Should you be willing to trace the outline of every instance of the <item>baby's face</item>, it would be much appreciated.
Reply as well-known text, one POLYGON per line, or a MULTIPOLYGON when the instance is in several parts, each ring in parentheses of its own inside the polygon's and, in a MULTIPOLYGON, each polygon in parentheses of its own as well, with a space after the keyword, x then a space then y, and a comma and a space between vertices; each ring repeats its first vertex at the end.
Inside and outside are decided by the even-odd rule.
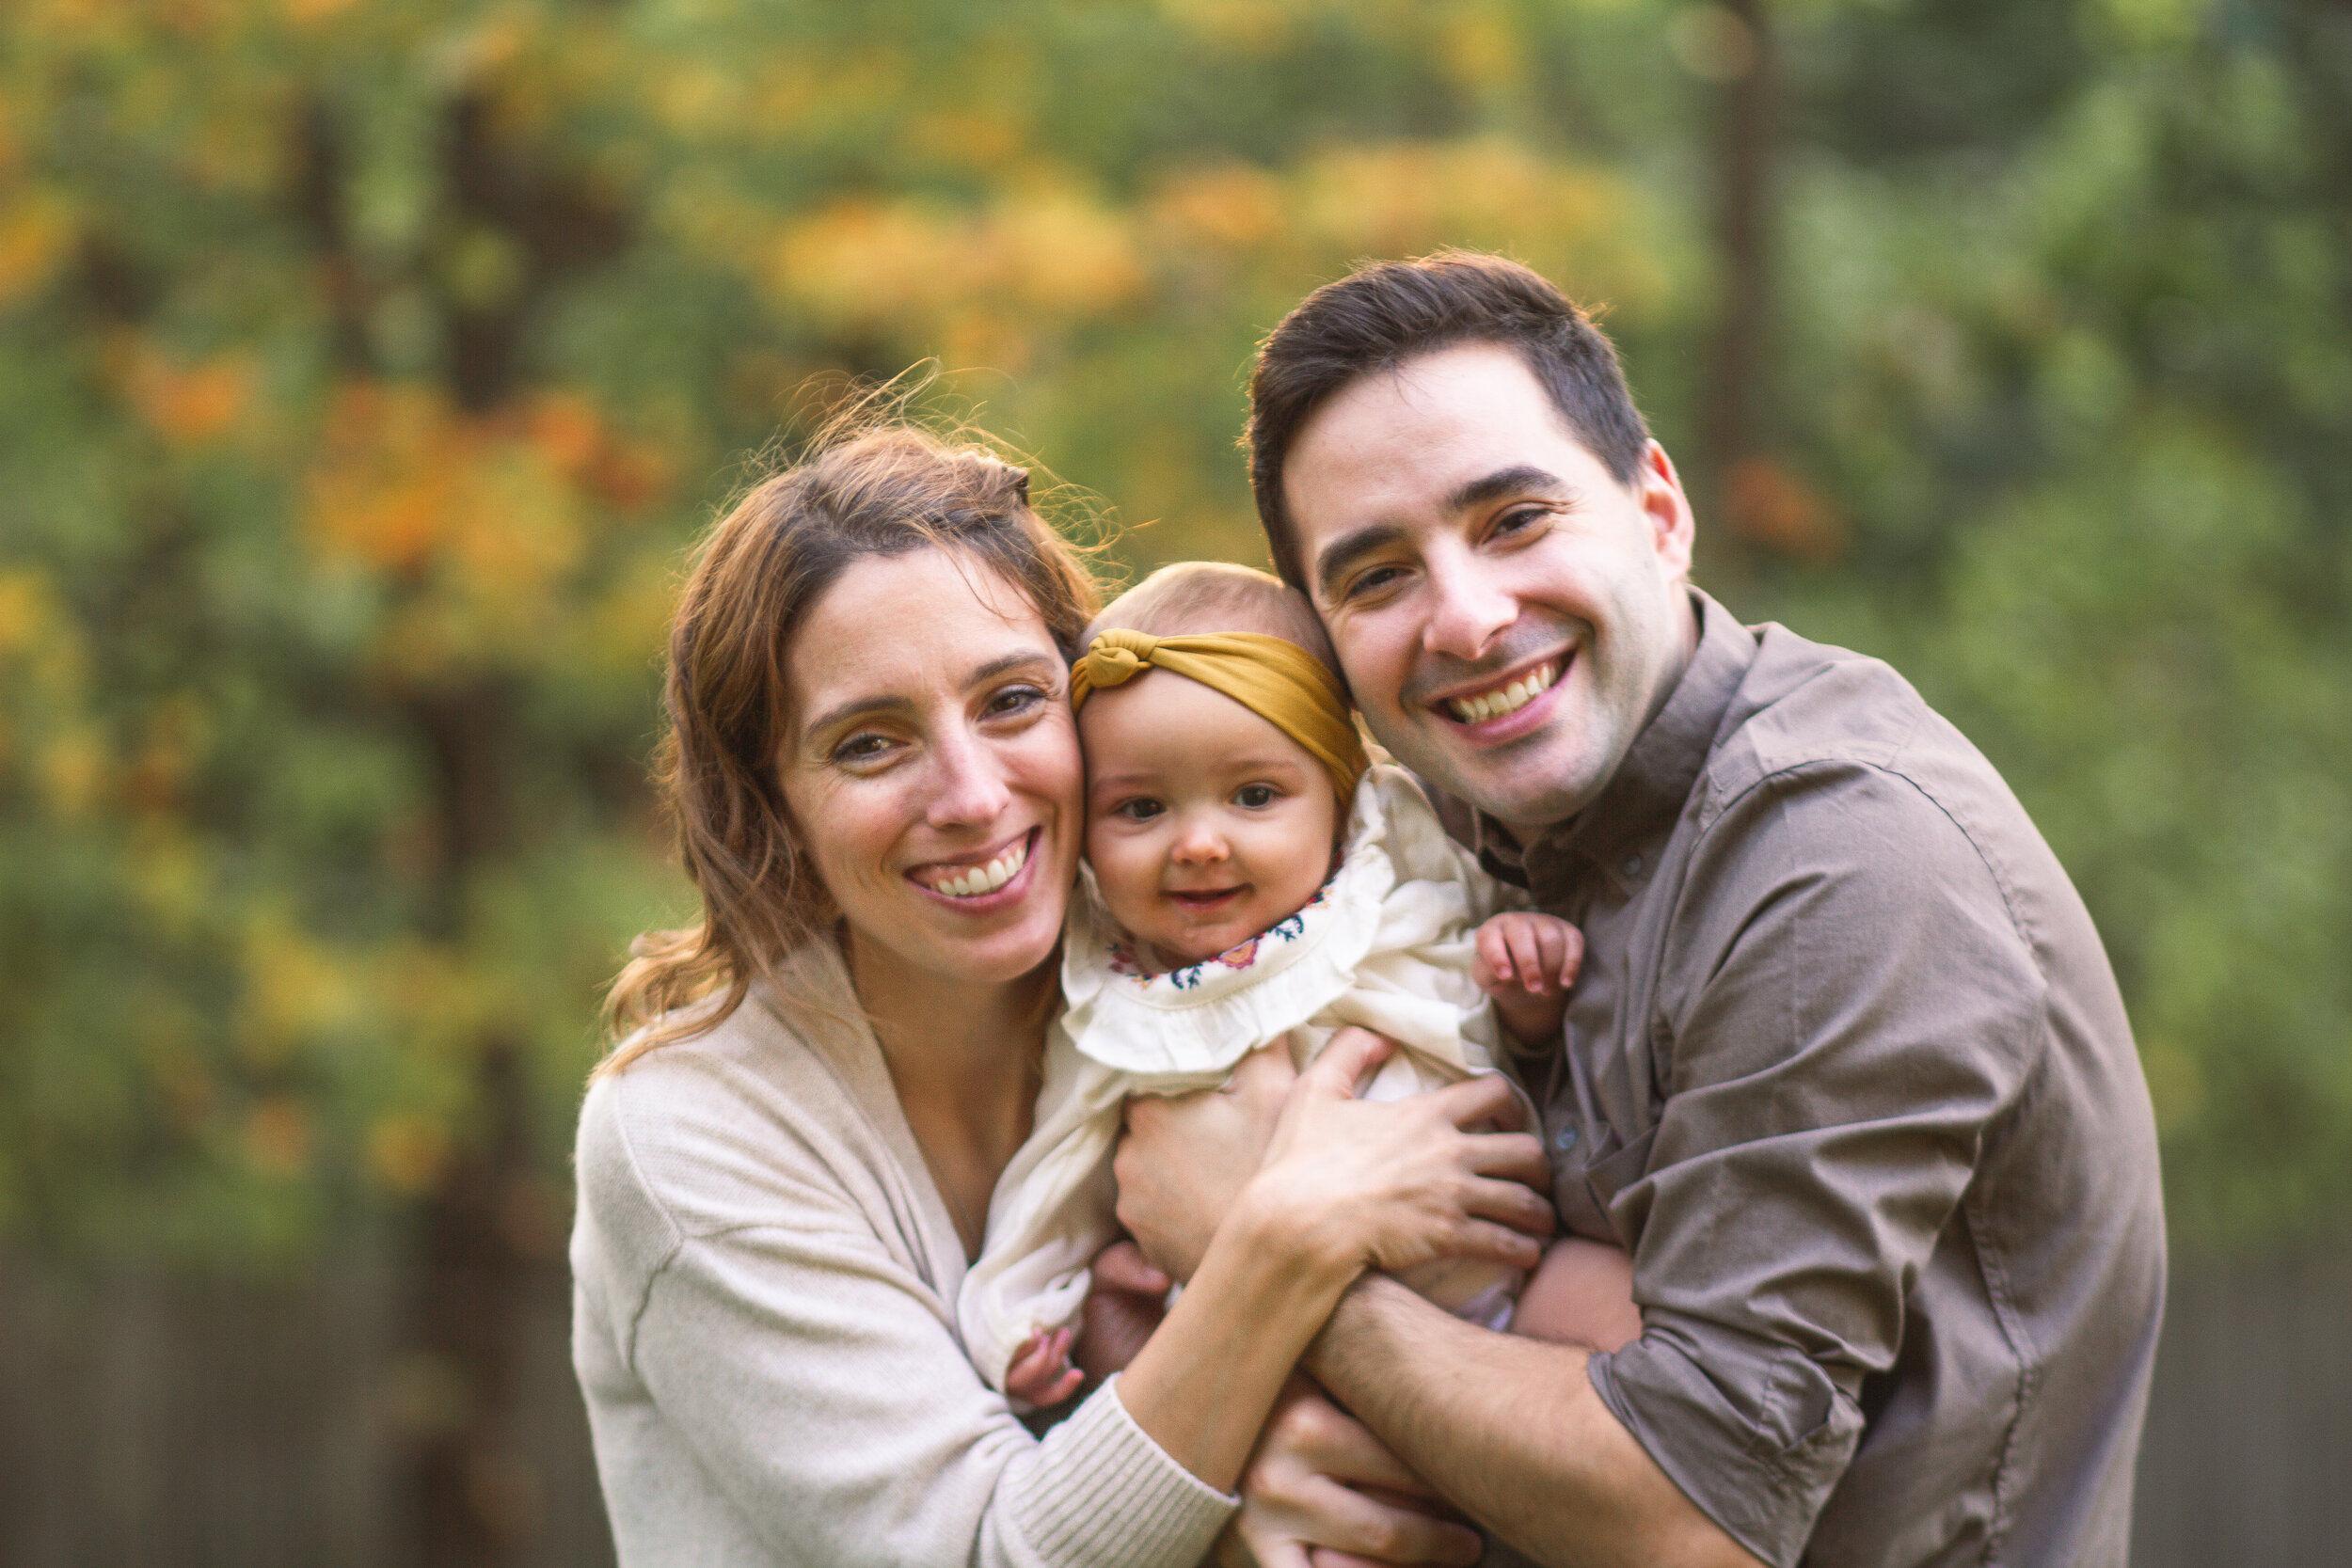
POLYGON ((1187 678, 1156 670, 1091 696, 1078 716, 1088 772, 1086 852, 1108 910, 1127 930, 1179 964, 1204 961, 1263 931, 1306 904, 1329 873, 1337 824, 1337 795, 1328 774, 1303 747, 1244 705, 1187 678))

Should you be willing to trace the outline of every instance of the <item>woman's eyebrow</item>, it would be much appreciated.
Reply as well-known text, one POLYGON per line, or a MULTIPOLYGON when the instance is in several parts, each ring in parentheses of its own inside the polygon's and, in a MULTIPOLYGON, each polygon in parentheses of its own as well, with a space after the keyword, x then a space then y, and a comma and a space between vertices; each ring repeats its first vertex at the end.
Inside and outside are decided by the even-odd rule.
POLYGON ((839 705, 814 717, 801 729, 803 736, 813 736, 839 723, 872 713, 910 705, 903 697, 886 695, 857 699, 839 705))
POLYGON ((1025 667, 1048 668, 1057 667, 1058 662, 1035 650, 1024 650, 1003 656, 978 667, 965 679, 966 688, 980 685, 998 676, 1025 667))
MULTIPOLYGON (((911 705, 906 698, 897 695, 882 695, 848 701, 813 717, 802 729, 803 736, 812 736, 833 726, 875 712, 904 708, 911 705)), ((979 666, 967 676, 965 686, 973 688, 1014 670, 1030 667, 1047 671, 1057 667, 1057 661, 1036 650, 1025 650, 999 657, 979 666)))

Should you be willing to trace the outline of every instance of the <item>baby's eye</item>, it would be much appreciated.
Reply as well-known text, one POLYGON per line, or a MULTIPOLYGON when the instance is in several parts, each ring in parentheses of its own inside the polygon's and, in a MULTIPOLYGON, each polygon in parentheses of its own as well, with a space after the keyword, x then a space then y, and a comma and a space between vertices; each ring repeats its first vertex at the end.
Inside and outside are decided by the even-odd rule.
POLYGON ((1273 786, 1263 784, 1251 784, 1237 790, 1232 798, 1235 803, 1247 809, 1257 810, 1272 805, 1278 797, 1278 792, 1273 786))
POLYGON ((1120 802, 1112 809, 1112 815, 1136 823, 1147 822, 1163 814, 1166 809, 1162 802, 1147 798, 1133 798, 1120 802))

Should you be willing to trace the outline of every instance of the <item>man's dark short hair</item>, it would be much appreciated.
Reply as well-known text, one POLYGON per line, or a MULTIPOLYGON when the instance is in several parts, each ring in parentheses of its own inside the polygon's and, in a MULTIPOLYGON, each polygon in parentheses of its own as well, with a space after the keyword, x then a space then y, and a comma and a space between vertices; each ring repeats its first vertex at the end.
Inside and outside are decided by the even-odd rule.
POLYGON ((1262 343, 1252 374, 1247 437, 1255 501, 1277 570, 1290 585, 1311 593, 1282 494, 1284 462, 1301 426, 1324 402, 1365 373, 1393 370, 1410 358, 1466 343, 1493 343, 1514 349, 1549 396, 1570 431, 1621 484, 1631 483, 1650 435, 1632 400, 1612 345, 1587 314, 1549 280, 1521 263, 1495 255, 1448 250, 1417 260, 1373 263, 1315 291, 1291 311, 1262 343))

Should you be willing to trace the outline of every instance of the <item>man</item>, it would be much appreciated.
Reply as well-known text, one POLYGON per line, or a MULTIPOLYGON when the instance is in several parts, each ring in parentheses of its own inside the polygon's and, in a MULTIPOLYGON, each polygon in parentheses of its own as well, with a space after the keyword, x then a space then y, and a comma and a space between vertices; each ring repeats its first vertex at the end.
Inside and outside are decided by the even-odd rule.
MULTIPOLYGON (((1485 862, 1583 929, 1587 946, 1560 1049, 1518 1065, 1541 1113, 1564 1227, 1629 1252, 1641 1335, 1609 1354, 1491 1334, 1453 1319, 1381 1275, 1359 1283, 1311 1354, 1307 1370, 1400 1458, 1502 1541, 1544 1563, 2124 1564, 2132 1478, 2163 1293, 2163 1235, 2152 1114, 2116 987, 2091 923, 2064 874, 1993 768, 1885 665, 1768 626, 1748 630, 1688 582, 1694 522, 1671 462, 1636 413, 1607 340, 1547 280, 1500 258, 1452 254, 1369 267, 1310 296, 1266 341, 1252 381, 1251 477, 1276 565, 1321 612, 1370 729, 1397 757, 1454 800, 1485 862)), ((1246 1138, 1229 1106, 1138 1105, 1120 1162, 1122 1216, 1155 1256, 1184 1257, 1246 1138)))

